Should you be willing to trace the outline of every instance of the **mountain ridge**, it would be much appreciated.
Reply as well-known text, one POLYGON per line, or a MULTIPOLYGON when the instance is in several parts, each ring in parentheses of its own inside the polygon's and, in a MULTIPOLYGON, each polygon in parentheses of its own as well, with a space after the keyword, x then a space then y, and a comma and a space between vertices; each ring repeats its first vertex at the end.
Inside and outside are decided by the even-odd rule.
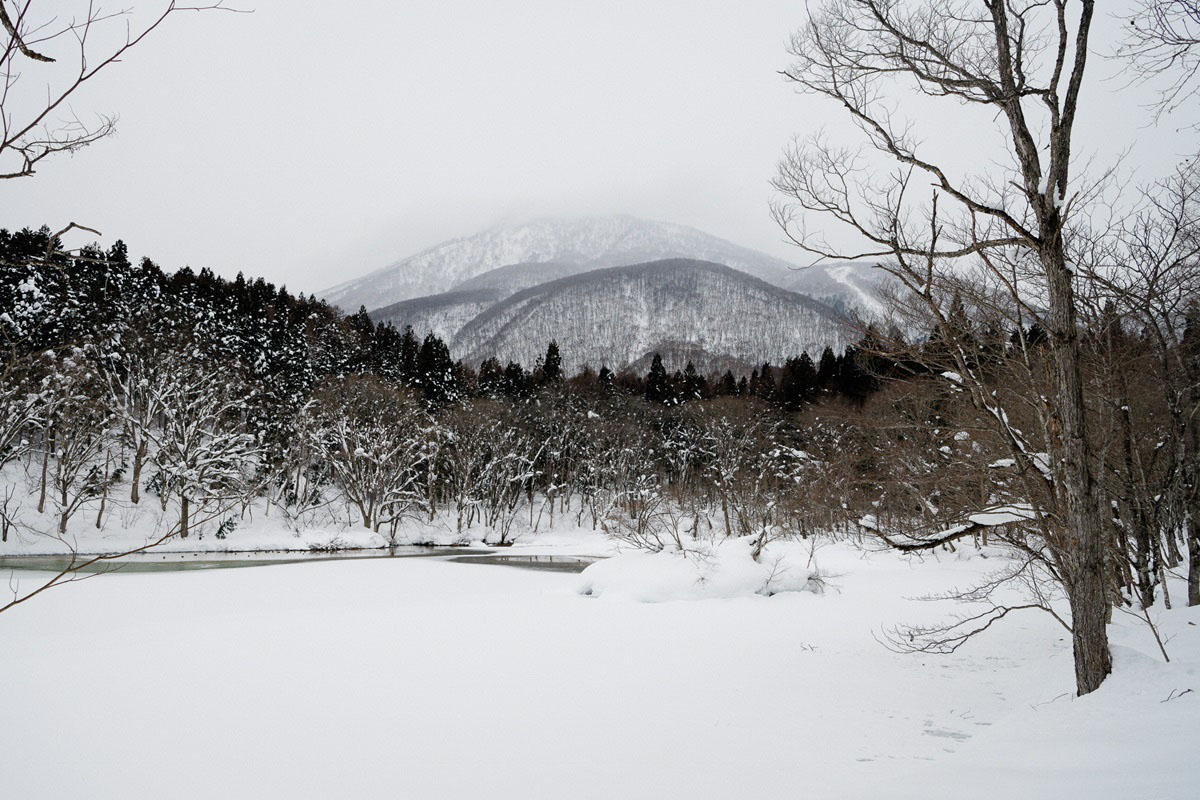
POLYGON ((661 342, 690 342, 719 358, 759 364, 764 360, 780 361, 806 350, 815 357, 826 345, 839 349, 851 340, 846 319, 824 304, 722 264, 694 259, 670 259, 601 269, 562 278, 522 290, 488 308, 464 325, 451 340, 451 352, 473 365, 489 357, 532 364, 552 337, 558 341, 566 369, 577 370, 585 364, 619 369, 637 361, 661 342))
POLYGON ((526 263, 559 263, 576 272, 676 258, 694 258, 722 263, 782 286, 796 266, 780 259, 681 224, 641 219, 628 215, 589 217, 544 217, 521 223, 504 223, 469 236, 448 240, 355 279, 336 285, 319 294, 329 302, 351 311, 363 306, 371 311, 403 300, 442 293, 493 269, 526 263))

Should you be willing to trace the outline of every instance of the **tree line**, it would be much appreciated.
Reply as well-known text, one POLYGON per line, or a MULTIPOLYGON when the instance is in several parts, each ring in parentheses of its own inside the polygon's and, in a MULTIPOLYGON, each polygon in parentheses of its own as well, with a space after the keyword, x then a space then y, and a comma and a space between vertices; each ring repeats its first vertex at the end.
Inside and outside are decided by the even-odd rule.
MULTIPOLYGON (((0 333, 6 346, 0 400, 3 417, 0 464, 23 464, 35 488, 37 514, 53 513, 60 537, 84 507, 95 506, 99 528, 116 485, 127 486, 127 502, 137 505, 148 491, 164 509, 176 507, 179 535, 188 536, 212 509, 261 498, 298 512, 326 506, 332 493, 353 508, 366 528, 392 530, 414 508, 431 517, 449 504, 463 507, 459 520, 468 528, 481 519, 490 527, 500 519, 496 507, 476 514, 478 490, 515 510, 517 496, 562 496, 585 450, 548 448, 560 436, 543 431, 544 424, 558 425, 578 439, 603 438, 543 417, 550 411, 587 420, 625 416, 650 431, 672 425, 673 408, 720 399, 780 415, 821 399, 847 398, 859 403, 874 386, 853 348, 837 356, 827 348, 816 365, 805 353, 776 368, 766 363, 744 375, 700 376, 692 365, 669 375, 657 354, 646 376, 602 368, 565 376, 556 341, 532 367, 486 359, 477 370, 452 358, 444 340, 374 322, 364 309, 348 316, 314 297, 294 294, 261 280, 223 279, 206 270, 167 273, 146 257, 134 265, 124 242, 67 252, 48 228, 0 234, 0 333), (480 439, 480 427, 510 448, 479 456, 487 465, 464 461, 466 442, 480 439)), ((4 537, 20 514, 4 505, 4 537)), ((603 521, 595 506, 591 524, 603 521)))
MULTIPOLYGON (((670 374, 656 356, 646 375, 589 369, 567 376, 555 341, 532 367, 486 359, 477 370, 453 359, 442 340, 374 323, 364 310, 351 314, 260 280, 222 280, 207 270, 166 273, 146 258, 134 266, 123 243, 69 253, 45 230, 0 232, 0 325, 6 347, 0 392, 0 456, 6 483, 0 502, 0 537, 23 528, 65 537, 124 508, 156 503, 177 535, 231 536, 256 510, 281 515, 295 528, 333 523, 370 529, 396 542, 410 521, 439 522, 462 537, 509 543, 516 529, 540 529, 564 520, 605 531, 644 548, 683 547, 699 537, 752 536, 759 549, 773 538, 833 534, 907 551, 1001 544, 1015 555, 1003 572, 971 596, 993 599, 992 612, 967 623, 904 633, 906 648, 951 649, 1012 610, 1035 607, 1053 614, 1067 578, 1058 542, 1069 532, 1049 456, 1055 421, 1043 398, 1053 371, 1048 335, 1036 320, 1017 325, 984 284, 962 277, 937 285, 937 317, 894 297, 891 329, 867 326, 855 347, 753 368, 749 375, 699 375, 692 366, 670 374), (1001 602, 999 589, 1015 589, 1025 602, 1001 602)), ((1195 389, 1200 383, 1200 315, 1194 294, 1184 293, 1159 317, 1137 303, 1098 296, 1080 331, 1094 465, 1107 507, 1104 559, 1109 611, 1147 607, 1168 593, 1170 572, 1187 572, 1187 603, 1200 603, 1200 549, 1196 538, 1198 442, 1195 389)))
MULTIPOLYGON (((40 514, 51 513, 60 534, 85 506, 101 521, 115 485, 127 486, 126 503, 138 504, 147 492, 177 515, 180 535, 188 536, 198 518, 264 501, 301 523, 341 507, 346 520, 395 537, 405 519, 451 514, 461 532, 481 526, 503 542, 522 508, 533 523, 573 509, 577 521, 663 542, 714 523, 723 535, 785 536, 840 529, 905 549, 952 547, 959 538, 1008 543, 1022 555, 1016 581, 1037 579, 1042 591, 1060 579, 1051 546, 1058 524, 1044 441, 1051 423, 1015 399, 1041 390, 1050 373, 1046 332, 1035 323, 1013 327, 961 281, 945 294, 943 317, 924 332, 865 328, 860 343, 837 356, 827 349, 816 363, 806 354, 741 375, 701 376, 691 367, 669 374, 657 356, 645 376, 603 368, 566 376, 555 341, 533 367, 487 359, 477 370, 453 360, 441 339, 374 323, 365 311, 346 316, 324 302, 258 281, 224 280, 205 270, 167 274, 147 259, 133 266, 123 243, 66 254, 46 231, 0 232, 5 359, 0 460, 25 466, 40 514), (993 423, 998 407, 1025 447, 1016 459, 993 423), (995 400, 993 406, 972 402, 978 390, 995 400), (1002 524, 971 522, 997 512, 1002 524)), ((1090 399, 1109 425, 1095 431, 1111 514, 1110 584, 1115 606, 1131 596, 1148 606, 1165 587, 1166 572, 1189 563, 1189 602, 1200 602, 1200 554, 1190 522, 1196 515, 1194 400, 1183 397, 1196 377, 1200 318, 1194 303, 1185 307, 1173 344, 1109 302, 1085 332, 1090 399)), ((5 506, 5 525, 20 515, 5 506)))

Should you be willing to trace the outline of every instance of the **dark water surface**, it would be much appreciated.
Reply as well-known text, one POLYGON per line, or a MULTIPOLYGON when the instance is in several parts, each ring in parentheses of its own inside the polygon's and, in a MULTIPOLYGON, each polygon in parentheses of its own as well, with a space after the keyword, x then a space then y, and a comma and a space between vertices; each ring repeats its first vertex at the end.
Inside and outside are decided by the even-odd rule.
MULTIPOLYGON (((235 568, 356 559, 378 559, 423 557, 440 558, 457 563, 472 563, 508 566, 536 570, 563 572, 578 572, 597 559, 574 556, 532 555, 513 555, 498 553, 492 550, 457 547, 404 546, 386 549, 301 552, 252 552, 230 553, 200 552, 149 552, 116 559, 106 559, 84 567, 79 571, 90 573, 122 572, 133 573, 235 568)), ((42 555, 38 556, 0 556, 0 571, 60 572, 73 564, 69 555, 42 555)), ((74 564, 88 561, 93 556, 76 556, 74 564)))

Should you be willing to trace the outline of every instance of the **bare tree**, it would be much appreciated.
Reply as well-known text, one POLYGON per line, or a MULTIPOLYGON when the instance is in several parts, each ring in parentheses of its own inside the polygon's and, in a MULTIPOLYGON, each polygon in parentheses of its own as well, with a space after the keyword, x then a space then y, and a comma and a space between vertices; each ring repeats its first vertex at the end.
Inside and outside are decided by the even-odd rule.
POLYGON ((193 526, 192 513, 201 513, 209 506, 227 504, 248 491, 251 477, 262 451, 253 436, 244 431, 241 417, 250 391, 247 386, 222 380, 217 373, 196 370, 168 377, 169 390, 159 394, 163 420, 161 427, 143 432, 157 445, 152 461, 158 469, 158 486, 164 509, 170 496, 177 495, 180 503, 179 536, 187 539, 193 526))
MULTIPOLYGON (((1122 221, 1105 243, 1107 255, 1100 263, 1084 265, 1095 288, 1096 302, 1103 303, 1108 316, 1128 319, 1148 357, 1136 367, 1137 381, 1127 380, 1123 373, 1116 376, 1123 390, 1113 403, 1125 429, 1126 455, 1122 471, 1132 496, 1122 514, 1123 527, 1144 519, 1147 530, 1138 533, 1139 549, 1152 548, 1165 532, 1168 552, 1174 545, 1177 531, 1183 534, 1189 555, 1188 605, 1200 605, 1200 481, 1200 361, 1196 356, 1195 338, 1200 332, 1200 161, 1193 159, 1178 168, 1174 174, 1142 191, 1142 207, 1122 221), (1129 402, 1128 395, 1135 392, 1158 394, 1145 422, 1132 417, 1143 404, 1129 402)), ((1153 598, 1152 567, 1139 556, 1135 559, 1143 605, 1153 598)))
POLYGON ((1145 81, 1159 77, 1166 78, 1166 86, 1160 91, 1156 106, 1158 113, 1168 113, 1184 106, 1200 93, 1200 2, 1196 0, 1142 0, 1131 17, 1122 53, 1130 59, 1139 79, 1145 81))
POLYGON ((0 468, 10 461, 18 459, 28 451, 32 434, 37 422, 37 396, 30 392, 19 374, 21 364, 15 356, 10 356, 0 367, 0 468))
POLYGON ((317 457, 327 465, 334 483, 359 513, 363 527, 378 533, 384 525, 394 534, 399 520, 425 507, 425 478, 428 458, 423 446, 430 422, 426 413, 409 393, 368 378, 354 377, 331 382, 316 393, 317 399, 310 411, 318 421, 309 427, 314 437, 312 447, 317 457))
POLYGON ((81 507, 102 492, 108 478, 101 470, 100 463, 108 445, 112 419, 100 399, 89 355, 83 348, 67 348, 60 355, 49 350, 41 356, 48 374, 42 379, 36 402, 37 426, 42 433, 39 513, 44 512, 48 498, 57 511, 59 536, 65 536, 69 521, 81 507))
POLYGON ((172 394, 179 388, 175 379, 181 364, 164 352, 147 351, 143 348, 134 351, 119 363, 107 363, 102 366, 106 387, 107 400, 120 424, 120 439, 132 457, 130 481, 130 502, 139 504, 143 470, 149 456, 149 450, 156 426, 160 424, 165 406, 172 394))
MULTIPOLYGON (((1055 536, 1071 611, 1077 690, 1081 695, 1095 690, 1112 670, 1106 628, 1105 527, 1088 438, 1088 412, 1084 401, 1074 272, 1068 258, 1068 216, 1088 195, 1087 187, 1071 183, 1074 125, 1084 83, 1095 3, 1091 0, 1052 0, 1046 3, 987 0, 980 7, 955 0, 902 3, 891 0, 830 0, 811 11, 807 25, 792 38, 790 51, 797 61, 784 74, 804 90, 832 100, 849 115, 875 153, 892 167, 876 171, 860 152, 836 146, 819 135, 795 146, 783 160, 775 186, 788 198, 774 209, 779 222, 799 246, 820 257, 877 258, 936 317, 945 316, 933 288, 937 276, 967 257, 984 266, 1009 293, 1014 307, 1044 306, 1051 366, 1053 427, 1048 463, 1053 490, 1062 494, 1064 516, 1055 536), (886 100, 907 90, 929 100, 949 99, 956 109, 983 109, 1000 121, 1001 146, 976 155, 974 163, 1001 164, 985 174, 958 178, 947 162, 919 147, 915 133, 886 100), (863 243, 862 249, 833 248, 802 225, 806 212, 839 222, 863 243)), ((1024 447, 993 400, 979 398, 1021 453, 1024 447)))
MULTIPOLYGON (((67 563, 48 578, 39 579, 32 590, 22 592, 19 585, 10 579, 12 599, 0 604, 0 613, 7 611, 39 595, 46 590, 118 569, 121 561, 159 547, 177 536, 179 532, 178 522, 141 544, 116 552, 93 554, 81 554, 68 537, 59 535, 54 537, 67 547, 69 552, 67 563)), ((196 524, 206 523, 215 519, 227 509, 221 506, 207 508, 204 517, 192 521, 196 524)))
POLYGON ((183 6, 171 0, 161 12, 136 31, 129 26, 130 9, 108 13, 93 2, 81 3, 81 15, 63 20, 44 4, 29 0, 0 0, 0 43, 4 43, 0 53, 0 180, 32 176, 42 160, 59 154, 72 153, 114 133, 117 121, 116 114, 100 114, 93 122, 82 119, 71 110, 71 101, 99 74, 122 59, 171 16, 183 11, 227 10, 221 2, 205 6, 183 6), (111 30, 119 38, 105 43, 111 30), (41 85, 24 86, 41 78, 41 85))

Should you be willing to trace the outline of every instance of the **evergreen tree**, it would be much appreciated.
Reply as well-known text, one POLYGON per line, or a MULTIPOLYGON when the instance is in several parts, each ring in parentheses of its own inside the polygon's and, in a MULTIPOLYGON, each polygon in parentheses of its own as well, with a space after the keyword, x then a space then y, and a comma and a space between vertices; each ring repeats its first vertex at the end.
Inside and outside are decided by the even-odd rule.
POLYGON ((420 348, 415 335, 411 326, 406 326, 400 341, 399 368, 400 376, 403 381, 411 385, 416 385, 417 374, 417 359, 420 348))
POLYGON ((779 399, 784 408, 791 411, 798 410, 803 404, 812 400, 817 392, 817 372, 807 352, 798 357, 789 358, 786 362, 783 369, 779 394, 779 399))
POLYGON ((977 353, 978 343, 961 295, 956 290, 942 319, 933 328, 922 349, 922 360, 937 372, 958 369, 957 354, 965 359, 968 367, 974 367, 977 363, 978 357, 977 353))
POLYGON ((562 360, 556 340, 552 340, 549 344, 545 355, 542 361, 541 373, 542 381, 548 383, 562 380, 562 360))
POLYGON ((876 380, 865 366, 870 357, 856 346, 848 346, 841 358, 837 386, 838 393, 848 399, 861 404, 876 387, 876 380))
POLYGON ((715 393, 720 396, 734 396, 738 394, 738 388, 736 380, 733 375, 731 370, 727 370, 718 383, 716 387, 715 393))
POLYGON ((839 371, 838 360, 831 347, 827 346, 822 352, 817 369, 816 384, 819 391, 829 393, 835 390, 839 371))
POLYGON ((1200 302, 1193 300, 1188 305, 1185 311, 1185 328, 1181 340, 1181 346, 1187 358, 1194 359, 1200 356, 1200 302))
POLYGON ((690 359, 687 363, 682 375, 681 388, 681 396, 683 401, 687 401, 699 399, 703 396, 707 383, 706 379, 698 373, 693 363, 690 359))
POLYGON ((505 384, 505 373, 497 358, 489 357, 480 364, 477 381, 479 392, 484 395, 494 397, 504 394, 505 384))
POLYGON ((528 379, 522 366, 516 362, 509 362, 504 371, 504 393, 508 396, 514 398, 523 397, 527 393, 528 383, 528 379))
MULTIPOLYGON (((1024 339, 1025 345, 1030 349, 1036 348, 1046 343, 1048 337, 1046 331, 1038 323, 1033 323, 1024 332, 1024 339)), ((1021 341, 1022 337, 1020 331, 1014 330, 1010 337, 1010 343, 1015 348, 1021 347, 1021 341)))
POLYGON ((440 338, 431 332, 426 337, 417 356, 417 380, 426 401, 430 406, 436 408, 445 406, 458 399, 459 389, 454 362, 450 356, 448 348, 440 338))
POLYGON ((776 402, 778 395, 778 389, 774 375, 774 371, 769 362, 764 362, 759 373, 759 378, 757 396, 768 402, 776 402))
POLYGON ((651 366, 646 378, 645 398, 652 403, 666 404, 672 400, 672 394, 668 381, 668 377, 660 355, 656 352, 653 357, 651 366))
POLYGON ((377 364, 374 357, 374 338, 375 326, 364 306, 360 306, 359 310, 347 320, 351 329, 357 334, 357 343, 353 350, 354 356, 349 366, 352 371, 363 374, 377 371, 377 364))

